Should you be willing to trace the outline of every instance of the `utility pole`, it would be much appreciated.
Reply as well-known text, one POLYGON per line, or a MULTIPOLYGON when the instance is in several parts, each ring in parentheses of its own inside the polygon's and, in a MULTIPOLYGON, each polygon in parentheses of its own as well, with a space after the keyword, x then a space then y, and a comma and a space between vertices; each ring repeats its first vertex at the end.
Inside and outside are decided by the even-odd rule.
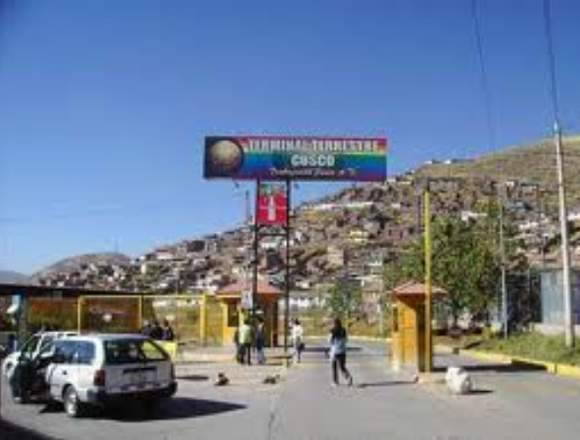
POLYGON ((503 333, 504 338, 507 339, 509 333, 508 324, 509 326, 508 317, 508 295, 507 291, 506 268, 505 248, 504 231, 504 209, 503 198, 500 194, 500 188, 498 187, 499 217, 499 244, 501 276, 502 302, 502 311, 503 333))
POLYGON ((570 348, 575 347, 575 341, 574 324, 572 305, 572 296, 570 280, 570 255, 569 253, 566 198, 565 191, 565 183, 563 167, 562 139, 561 132, 558 100, 556 68, 551 25, 551 4, 550 0, 544 0, 543 5, 544 26, 547 45, 547 55, 550 77, 551 95, 554 119, 554 140, 556 151, 559 204, 559 210, 561 233, 561 246, 563 275, 562 279, 563 287, 564 317, 564 325, 566 346, 570 348))
POLYGON ((429 374, 432 370, 432 333, 431 329, 432 323, 432 249, 430 195, 429 181, 427 183, 424 194, 424 219, 425 275, 425 363, 425 372, 429 374))
POLYGON ((565 337, 567 347, 575 347, 575 342, 574 321, 573 317, 570 266, 569 239, 567 219, 567 213, 563 166, 562 147, 561 131, 557 120, 554 125, 554 140, 556 148, 558 179, 559 207, 561 234, 561 246, 563 277, 562 275, 564 303, 564 315, 565 337))

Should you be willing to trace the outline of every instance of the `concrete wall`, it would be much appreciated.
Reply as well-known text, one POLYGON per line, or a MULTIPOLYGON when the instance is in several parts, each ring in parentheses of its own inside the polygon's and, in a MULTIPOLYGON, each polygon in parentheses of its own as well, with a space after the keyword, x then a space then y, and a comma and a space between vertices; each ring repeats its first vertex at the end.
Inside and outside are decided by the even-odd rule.
MULTIPOLYGON (((541 273, 541 290, 540 294, 541 306, 541 324, 558 325, 563 325, 563 305, 562 282, 562 270, 549 270, 541 273)), ((576 323, 580 323, 580 271, 574 270, 571 275, 572 281, 573 303, 573 307, 576 323)))
MULTIPOLYGON (((563 326, 559 325, 551 324, 545 324, 537 323, 533 325, 533 330, 544 335, 549 336, 556 336, 563 335, 564 331, 563 326)), ((577 337, 580 337, 580 325, 575 325, 575 333, 577 337)))

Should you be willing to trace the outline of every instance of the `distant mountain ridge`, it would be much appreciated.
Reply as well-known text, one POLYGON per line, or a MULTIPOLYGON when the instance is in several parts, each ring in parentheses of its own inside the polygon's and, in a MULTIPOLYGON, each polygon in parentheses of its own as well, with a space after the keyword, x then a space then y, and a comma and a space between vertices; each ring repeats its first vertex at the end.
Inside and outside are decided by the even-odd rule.
POLYGON ((29 282, 29 276, 18 272, 6 270, 0 270, 0 283, 15 284, 24 284, 29 282))
POLYGON ((131 264, 131 258, 125 254, 112 252, 106 252, 104 253, 92 253, 73 256, 59 261, 33 274, 31 278, 36 279, 45 275, 46 274, 57 273, 61 273, 65 274, 75 272, 80 270, 82 266, 91 264, 106 265, 116 265, 123 266, 131 264))

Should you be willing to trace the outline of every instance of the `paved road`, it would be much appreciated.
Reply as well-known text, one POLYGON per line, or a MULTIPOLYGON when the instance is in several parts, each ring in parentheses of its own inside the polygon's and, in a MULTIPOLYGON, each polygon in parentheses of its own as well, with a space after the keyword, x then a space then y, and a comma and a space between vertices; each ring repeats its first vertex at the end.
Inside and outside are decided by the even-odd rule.
POLYGON ((355 377, 355 387, 330 387, 330 367, 323 353, 310 346, 302 364, 291 369, 283 382, 275 386, 261 384, 262 377, 275 371, 275 367, 260 368, 222 367, 232 379, 233 385, 221 388, 214 387, 204 376, 213 376, 217 366, 200 364, 181 371, 180 390, 176 398, 151 419, 143 418, 140 412, 124 411, 95 416, 82 420, 70 420, 61 412, 38 405, 17 406, 3 402, 3 416, 61 439, 195 439, 382 439, 576 439, 580 430, 580 382, 551 376, 542 372, 521 370, 488 364, 480 365, 451 355, 437 358, 438 364, 466 364, 478 369, 474 373, 478 392, 468 396, 450 396, 441 383, 413 384, 410 375, 394 374, 388 370, 383 347, 365 342, 349 354, 349 367, 355 377))

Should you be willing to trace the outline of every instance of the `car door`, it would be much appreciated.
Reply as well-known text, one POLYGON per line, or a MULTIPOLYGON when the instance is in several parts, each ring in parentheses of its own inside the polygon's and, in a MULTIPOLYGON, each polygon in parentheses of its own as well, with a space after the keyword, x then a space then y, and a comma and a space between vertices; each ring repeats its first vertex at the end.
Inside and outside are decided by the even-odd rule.
POLYGON ((46 378, 50 391, 51 396, 57 400, 61 399, 64 386, 72 381, 74 373, 74 368, 73 359, 75 351, 75 342, 66 340, 58 340, 53 344, 55 345, 53 361, 47 369, 46 378))
POLYGON ((41 335, 35 334, 28 339, 23 345, 20 351, 20 356, 22 359, 31 360, 36 352, 38 347, 41 340, 41 335))
POLYGON ((77 390, 81 395, 85 395, 85 391, 94 386, 94 380, 96 368, 95 365, 96 349, 95 342, 88 340, 84 341, 77 341, 75 349, 74 361, 75 379, 73 384, 77 390))

